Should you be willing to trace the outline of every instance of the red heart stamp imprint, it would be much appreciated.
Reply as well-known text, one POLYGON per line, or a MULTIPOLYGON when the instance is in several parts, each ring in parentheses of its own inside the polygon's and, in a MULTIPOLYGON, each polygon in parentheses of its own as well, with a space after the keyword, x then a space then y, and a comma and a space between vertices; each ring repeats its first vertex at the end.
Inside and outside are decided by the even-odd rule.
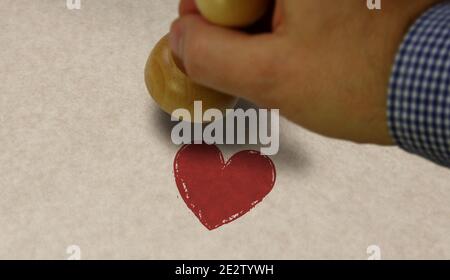
POLYGON ((244 215, 258 204, 273 188, 276 178, 275 166, 269 157, 262 155, 258 152, 249 150, 238 152, 225 162, 220 149, 214 145, 201 144, 203 145, 185 145, 178 152, 174 161, 174 175, 179 192, 187 205, 205 227, 212 230, 231 222, 244 215))

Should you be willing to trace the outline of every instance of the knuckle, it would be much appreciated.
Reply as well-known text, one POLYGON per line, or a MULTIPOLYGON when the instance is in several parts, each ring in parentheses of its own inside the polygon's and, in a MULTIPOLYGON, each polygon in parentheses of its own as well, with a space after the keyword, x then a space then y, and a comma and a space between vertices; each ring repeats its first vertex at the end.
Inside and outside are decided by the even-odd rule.
POLYGON ((205 47, 205 43, 201 36, 199 35, 198 28, 195 27, 196 23, 192 22, 190 27, 191 33, 190 31, 185 39, 184 46, 184 64, 187 75, 194 79, 199 78, 202 71, 202 67, 203 55, 205 47))
POLYGON ((280 61, 275 54, 265 54, 260 56, 254 59, 254 71, 256 84, 256 88, 260 90, 268 91, 272 89, 278 82, 281 69, 280 61))
POLYGON ((198 42, 194 41, 191 42, 191 43, 186 46, 185 53, 184 64, 186 72, 188 76, 194 79, 196 79, 200 77, 202 71, 201 70, 201 47, 198 42))

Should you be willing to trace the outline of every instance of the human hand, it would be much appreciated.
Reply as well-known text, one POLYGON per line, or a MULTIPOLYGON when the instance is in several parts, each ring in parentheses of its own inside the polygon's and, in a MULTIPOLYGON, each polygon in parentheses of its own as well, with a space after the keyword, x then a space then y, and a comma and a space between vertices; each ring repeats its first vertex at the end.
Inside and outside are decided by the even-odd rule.
POLYGON ((196 82, 220 91, 247 99, 261 106, 280 109, 281 114, 308 129, 326 136, 358 142, 388 145, 393 143, 388 129, 387 116, 387 89, 393 61, 403 36, 412 22, 429 6, 439 0, 406 0, 384 1, 382 11, 370 11, 363 0, 332 1, 328 0, 277 0, 272 33, 253 35, 212 25, 199 15, 193 0, 181 0, 180 5, 180 17, 172 25, 170 37, 172 51, 182 62, 188 76, 196 82))

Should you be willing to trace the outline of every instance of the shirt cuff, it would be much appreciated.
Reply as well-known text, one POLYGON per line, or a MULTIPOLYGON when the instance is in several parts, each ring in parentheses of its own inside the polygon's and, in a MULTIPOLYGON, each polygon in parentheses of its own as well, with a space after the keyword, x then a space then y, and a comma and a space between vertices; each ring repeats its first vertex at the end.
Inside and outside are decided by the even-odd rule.
POLYGON ((391 135, 399 146, 409 152, 422 156, 442 165, 450 167, 450 2, 447 1, 430 9, 415 22, 408 32, 396 57, 389 86, 388 107, 388 120, 391 135))

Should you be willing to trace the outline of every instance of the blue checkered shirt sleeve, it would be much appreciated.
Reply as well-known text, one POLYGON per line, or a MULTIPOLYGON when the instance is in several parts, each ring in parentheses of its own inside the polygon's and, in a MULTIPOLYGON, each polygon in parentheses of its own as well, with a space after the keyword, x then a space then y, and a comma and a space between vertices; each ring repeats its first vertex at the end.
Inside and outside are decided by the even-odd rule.
POLYGON ((416 21, 408 32, 401 46, 396 58, 389 86, 388 109, 388 118, 390 131, 397 144, 406 151, 425 157, 439 164, 450 167, 450 2, 446 1, 429 10, 416 21))

